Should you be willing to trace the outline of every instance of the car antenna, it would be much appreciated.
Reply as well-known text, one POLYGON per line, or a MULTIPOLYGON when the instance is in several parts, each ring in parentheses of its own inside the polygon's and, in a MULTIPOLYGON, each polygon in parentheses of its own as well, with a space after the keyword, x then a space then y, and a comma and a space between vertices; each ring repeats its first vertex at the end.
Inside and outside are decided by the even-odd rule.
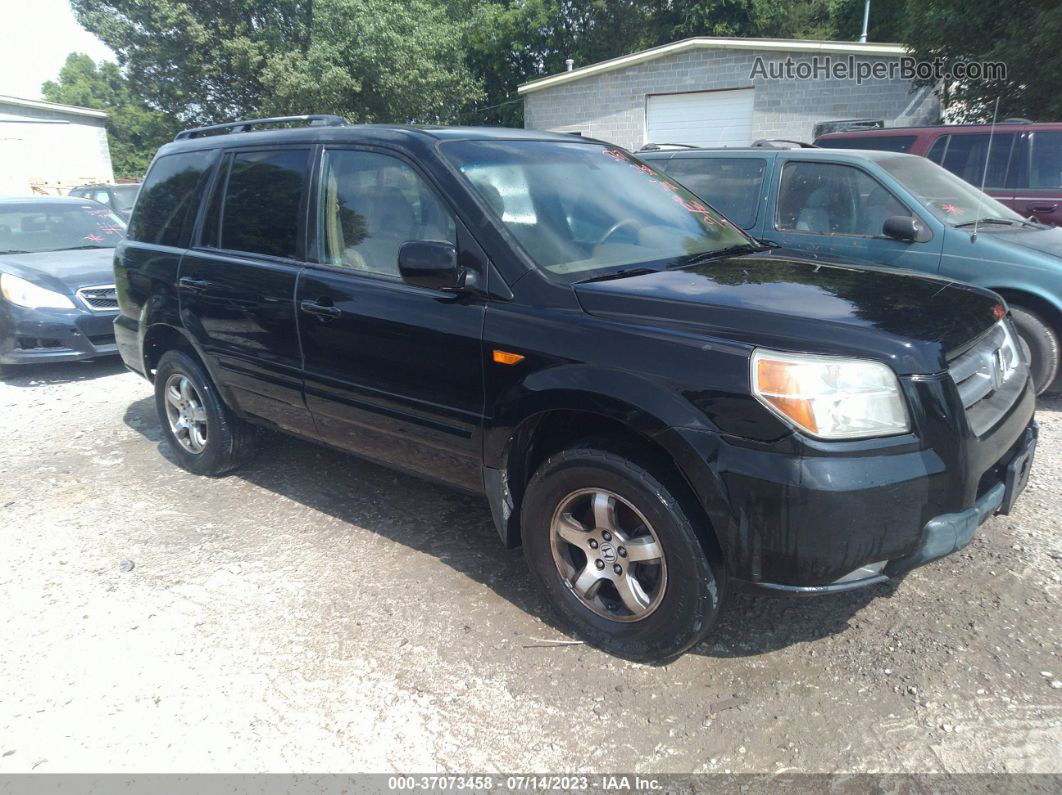
MULTIPOLYGON (((980 188, 981 194, 983 195, 986 183, 992 144, 993 142, 994 130, 998 113, 998 107, 1000 98, 997 94, 989 136, 988 143, 980 188)), ((982 197, 978 196, 978 206, 975 219, 971 242, 975 242, 977 237, 978 223, 980 219, 982 197)))

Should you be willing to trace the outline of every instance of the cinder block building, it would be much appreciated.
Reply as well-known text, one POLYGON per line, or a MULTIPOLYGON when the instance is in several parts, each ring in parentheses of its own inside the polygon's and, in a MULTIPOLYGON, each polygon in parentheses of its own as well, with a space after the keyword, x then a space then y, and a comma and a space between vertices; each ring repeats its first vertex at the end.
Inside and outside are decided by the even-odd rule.
POLYGON ((938 123, 942 111, 931 87, 915 88, 899 67, 907 56, 903 45, 896 44, 696 37, 530 81, 517 89, 523 98, 525 127, 568 132, 599 138, 633 150, 649 142, 713 146, 745 146, 762 137, 811 141, 818 123, 843 120, 861 120, 887 127, 938 123))

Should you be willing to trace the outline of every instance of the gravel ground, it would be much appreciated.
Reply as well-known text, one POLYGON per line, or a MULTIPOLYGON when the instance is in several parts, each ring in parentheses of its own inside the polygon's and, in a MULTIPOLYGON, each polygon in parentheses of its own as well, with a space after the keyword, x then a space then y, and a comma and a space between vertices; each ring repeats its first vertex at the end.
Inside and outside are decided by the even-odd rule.
POLYGON ((199 478, 175 468, 159 432, 149 385, 111 361, 9 371, 0 382, 0 543, 0 599, 6 614, 0 644, 0 771, 393 771, 856 772, 1056 772, 1062 770, 1062 659, 1060 653, 1062 399, 1041 401, 1042 438, 1031 483, 1013 516, 990 519, 968 549, 913 573, 900 586, 808 600, 737 594, 710 641, 665 668, 627 663, 570 641, 553 623, 518 553, 500 548, 485 503, 298 440, 269 436, 256 463, 222 480, 199 478))

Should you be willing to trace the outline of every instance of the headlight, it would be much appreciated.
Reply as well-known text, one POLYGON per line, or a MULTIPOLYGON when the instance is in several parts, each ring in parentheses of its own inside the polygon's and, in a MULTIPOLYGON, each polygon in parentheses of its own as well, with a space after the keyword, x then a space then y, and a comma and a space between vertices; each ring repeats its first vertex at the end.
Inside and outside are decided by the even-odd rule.
POLYGON ((70 298, 60 293, 43 288, 19 277, 4 272, 0 277, 0 294, 10 303, 29 308, 75 309, 74 305, 70 298))
POLYGON ((887 365, 874 361, 815 355, 792 354, 758 349, 753 353, 751 367, 753 393, 759 401, 790 424, 814 436, 827 439, 840 439, 881 436, 902 433, 910 429, 905 403, 896 376, 887 365))

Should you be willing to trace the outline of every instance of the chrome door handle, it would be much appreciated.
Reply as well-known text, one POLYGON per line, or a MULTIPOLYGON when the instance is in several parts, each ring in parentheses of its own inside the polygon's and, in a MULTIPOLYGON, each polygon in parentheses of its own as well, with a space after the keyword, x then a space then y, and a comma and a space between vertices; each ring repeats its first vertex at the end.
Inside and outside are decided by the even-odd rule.
POLYGON ((179 285, 186 289, 201 292, 206 290, 212 287, 212 283, 206 280, 187 277, 181 277, 179 280, 179 285))
POLYGON ((326 305, 310 300, 304 300, 300 302, 300 310, 308 314, 314 315, 323 320, 330 320, 338 317, 342 314, 342 310, 332 305, 326 305))

